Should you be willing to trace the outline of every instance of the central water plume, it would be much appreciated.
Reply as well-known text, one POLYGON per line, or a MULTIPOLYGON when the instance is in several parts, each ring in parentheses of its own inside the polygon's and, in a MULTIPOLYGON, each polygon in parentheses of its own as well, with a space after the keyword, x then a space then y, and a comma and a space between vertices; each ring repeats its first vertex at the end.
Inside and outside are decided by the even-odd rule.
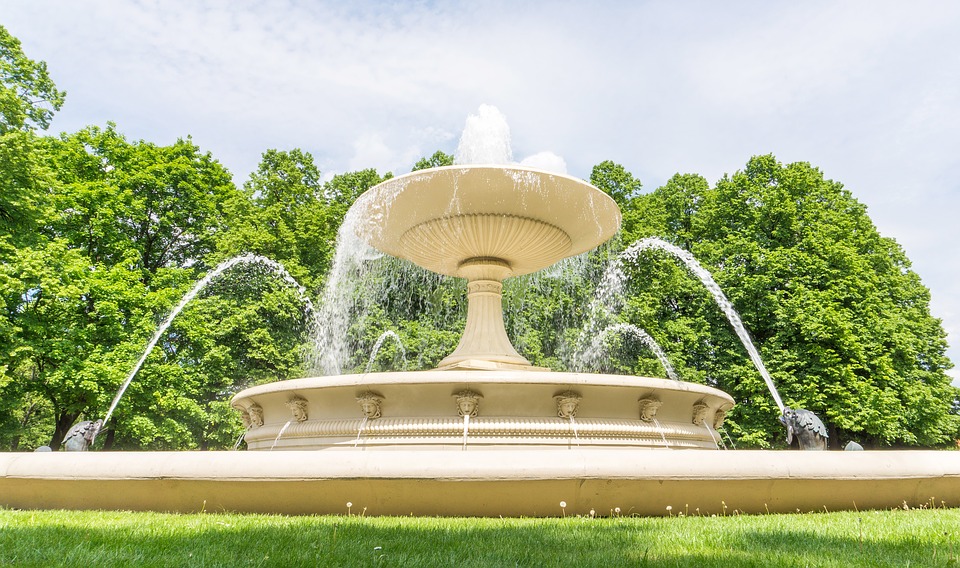
POLYGON ((513 161, 510 137, 510 130, 505 117, 496 107, 489 105, 481 105, 478 110, 478 114, 468 116, 455 156, 455 163, 467 165, 478 164, 509 164, 513 161))

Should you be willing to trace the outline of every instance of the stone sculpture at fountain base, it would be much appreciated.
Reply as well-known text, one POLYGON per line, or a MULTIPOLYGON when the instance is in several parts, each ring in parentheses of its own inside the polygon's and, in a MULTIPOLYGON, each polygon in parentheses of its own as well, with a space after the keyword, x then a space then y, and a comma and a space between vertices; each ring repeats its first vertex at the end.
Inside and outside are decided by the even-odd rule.
POLYGON ((796 437, 799 448, 803 450, 821 451, 827 449, 829 436, 826 427, 822 422, 813 412, 803 409, 793 409, 786 407, 779 420, 787 429, 786 444, 791 445, 796 437))

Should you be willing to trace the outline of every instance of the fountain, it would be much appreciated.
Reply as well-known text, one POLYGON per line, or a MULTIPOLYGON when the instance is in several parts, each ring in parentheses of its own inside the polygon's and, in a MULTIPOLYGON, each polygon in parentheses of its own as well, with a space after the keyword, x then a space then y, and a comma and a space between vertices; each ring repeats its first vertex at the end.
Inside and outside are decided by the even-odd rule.
POLYGON ((504 279, 534 272, 596 247, 618 231, 621 215, 613 200, 586 182, 566 175, 510 164, 464 164, 418 171, 391 179, 362 194, 348 215, 357 238, 384 253, 409 260, 430 271, 467 280, 467 320, 459 345, 433 370, 317 376, 256 386, 236 394, 231 401, 246 423, 247 452, 57 452, 0 455, 0 506, 305 513, 345 513, 353 503, 374 515, 544 515, 575 514, 617 509, 631 514, 662 515, 682 506, 708 514, 733 510, 759 513, 917 506, 960 506, 960 452, 828 452, 718 451, 718 431, 734 399, 718 389, 671 379, 554 371, 534 366, 513 347, 504 329, 501 302, 504 279))
POLYGON ((459 345, 434 370, 313 377, 257 386, 238 393, 231 402, 244 416, 249 429, 245 437, 248 449, 338 450, 355 448, 358 425, 368 417, 351 401, 360 389, 376 392, 382 399, 382 415, 365 426, 363 449, 445 449, 568 448, 572 416, 558 417, 554 400, 559 392, 575 391, 582 400, 575 426, 578 446, 596 448, 664 448, 717 449, 718 443, 703 421, 717 429, 734 402, 727 394, 707 386, 657 378, 558 372, 533 366, 512 346, 504 327, 501 300, 502 280, 542 270, 563 259, 595 248, 619 231, 620 213, 613 199, 592 186, 573 177, 517 166, 491 165, 457 165, 418 171, 388 180, 363 194, 350 211, 356 236, 382 252, 411 261, 432 272, 467 279, 467 319, 459 345), (309 419, 279 439, 278 432, 291 418, 285 404, 293 395, 307 399, 309 419), (482 396, 482 411, 466 417, 449 398, 466 387, 482 396), (638 406, 646 399, 661 403, 648 417, 642 417, 638 406), (251 410, 264 420, 251 421, 251 410))

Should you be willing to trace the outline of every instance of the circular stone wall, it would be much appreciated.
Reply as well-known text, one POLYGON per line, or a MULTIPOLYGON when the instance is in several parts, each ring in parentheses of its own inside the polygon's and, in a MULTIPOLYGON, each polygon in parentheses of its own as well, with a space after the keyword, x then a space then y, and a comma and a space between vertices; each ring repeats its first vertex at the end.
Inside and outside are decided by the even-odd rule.
POLYGON ((526 447, 635 448, 717 449, 719 439, 716 430, 735 401, 722 391, 701 385, 661 379, 580 373, 481 371, 423 371, 419 372, 381 373, 298 379, 257 386, 238 393, 231 404, 242 413, 249 429, 244 437, 250 450, 293 449, 397 449, 404 448, 497 449, 526 447))

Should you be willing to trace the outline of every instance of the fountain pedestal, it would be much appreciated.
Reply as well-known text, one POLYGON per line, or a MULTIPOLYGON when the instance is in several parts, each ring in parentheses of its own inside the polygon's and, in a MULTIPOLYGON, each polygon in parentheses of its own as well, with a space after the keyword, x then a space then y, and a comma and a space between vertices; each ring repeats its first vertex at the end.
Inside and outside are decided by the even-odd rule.
POLYGON ((505 260, 492 258, 475 258, 463 262, 458 269, 458 275, 468 280, 468 302, 467 319, 464 330, 457 348, 439 363, 438 370, 462 369, 477 369, 548 370, 540 367, 532 367, 529 361, 518 353, 508 338, 503 324, 502 301, 502 280, 511 275, 511 268, 505 260))

